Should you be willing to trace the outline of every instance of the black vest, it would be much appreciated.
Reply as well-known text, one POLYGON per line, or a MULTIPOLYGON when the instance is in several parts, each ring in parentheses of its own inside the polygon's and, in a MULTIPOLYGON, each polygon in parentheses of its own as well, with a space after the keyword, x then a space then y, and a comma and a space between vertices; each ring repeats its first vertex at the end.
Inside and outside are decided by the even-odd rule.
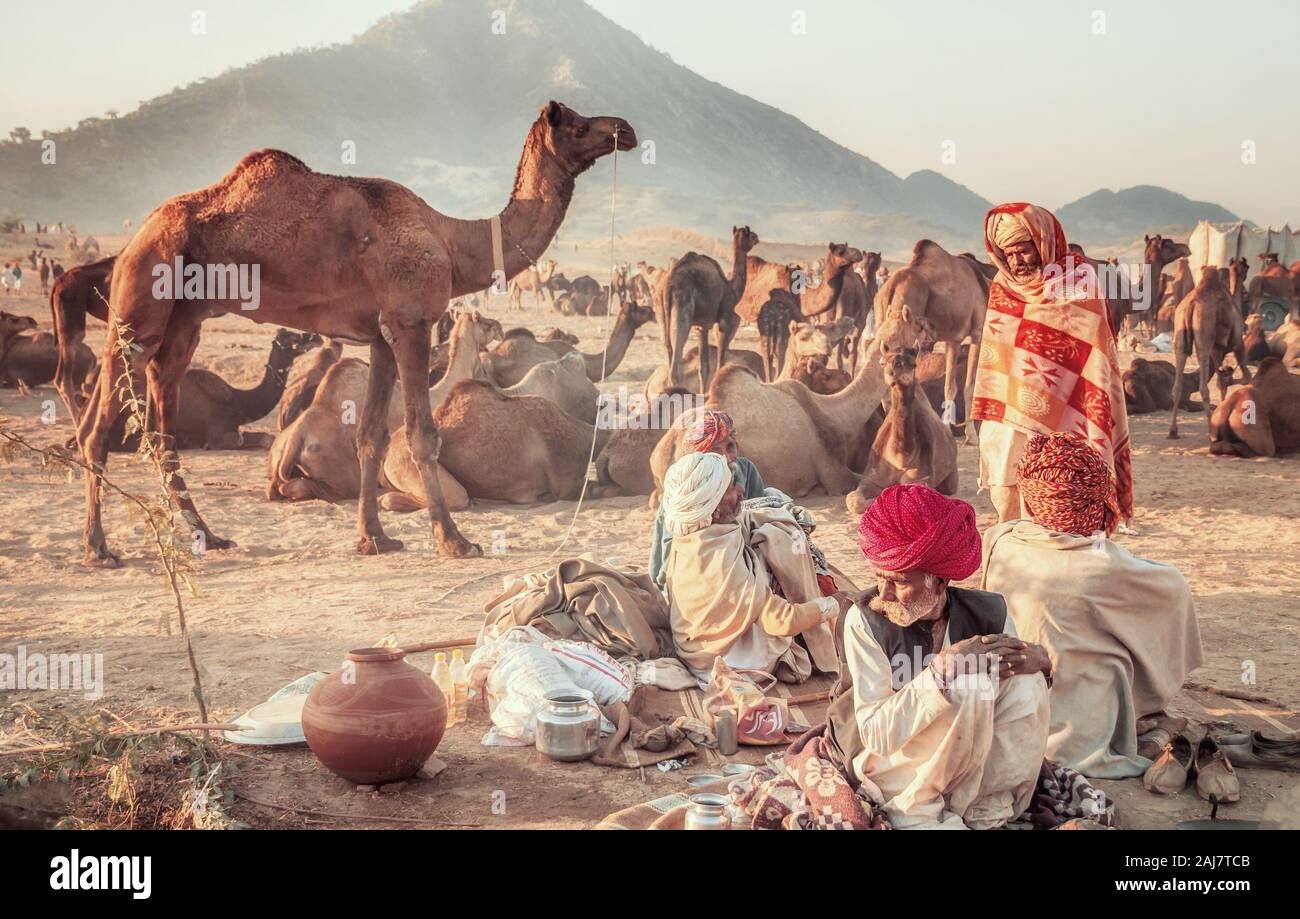
MULTIPOLYGON (((897 626, 881 614, 870 609, 869 602, 879 592, 874 588, 857 597, 857 606, 873 636, 890 662, 895 692, 915 678, 934 652, 930 622, 918 622, 907 628, 897 626)), ((854 711, 853 676, 847 664, 844 643, 845 616, 840 616, 836 626, 835 642, 840 671, 827 712, 825 731, 838 760, 837 765, 855 789, 861 783, 851 765, 862 749, 854 711)), ((952 644, 979 635, 1003 634, 1008 613, 1005 599, 1001 594, 948 586, 945 611, 948 618, 948 635, 952 644)))

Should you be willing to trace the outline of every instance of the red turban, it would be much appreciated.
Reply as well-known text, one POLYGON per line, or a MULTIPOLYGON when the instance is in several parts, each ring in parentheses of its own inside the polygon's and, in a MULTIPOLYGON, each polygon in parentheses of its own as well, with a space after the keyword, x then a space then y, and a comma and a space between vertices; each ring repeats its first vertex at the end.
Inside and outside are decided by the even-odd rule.
POLYGON ((972 506, 962 500, 946 497, 924 484, 890 486, 882 492, 863 515, 859 528, 859 545, 865 557, 878 569, 899 572, 921 570, 947 580, 963 580, 980 567, 982 545, 972 506))
POLYGON ((718 411, 708 410, 701 413, 685 436, 685 442, 697 452, 709 452, 716 443, 726 440, 734 430, 734 422, 728 414, 718 411))
POLYGON ((1027 443, 1018 466, 1018 484, 1023 501, 1039 523, 1057 532, 1087 536, 1099 532, 1112 533, 1120 516, 1114 475, 1100 453, 1083 439, 1074 434, 1057 432, 1049 436, 1035 435, 1027 443))

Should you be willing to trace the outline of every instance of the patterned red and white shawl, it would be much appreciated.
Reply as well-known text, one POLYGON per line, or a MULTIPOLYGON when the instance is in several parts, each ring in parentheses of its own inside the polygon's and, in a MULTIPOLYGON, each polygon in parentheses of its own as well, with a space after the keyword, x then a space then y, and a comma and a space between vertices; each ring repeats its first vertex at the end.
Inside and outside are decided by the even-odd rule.
POLYGON ((1070 255, 1062 227, 1051 211, 1026 203, 1011 203, 992 208, 985 220, 985 246, 1000 271, 991 284, 973 396, 972 418, 1000 422, 1028 434, 1076 433, 1097 449, 1115 472, 1118 506, 1125 521, 1133 516, 1133 496, 1131 444, 1115 338, 1111 330, 1107 307, 1091 264, 1070 255), (1044 270, 1042 276, 1026 284, 1015 279, 996 240, 1023 236, 1025 231, 1037 247, 1044 270))

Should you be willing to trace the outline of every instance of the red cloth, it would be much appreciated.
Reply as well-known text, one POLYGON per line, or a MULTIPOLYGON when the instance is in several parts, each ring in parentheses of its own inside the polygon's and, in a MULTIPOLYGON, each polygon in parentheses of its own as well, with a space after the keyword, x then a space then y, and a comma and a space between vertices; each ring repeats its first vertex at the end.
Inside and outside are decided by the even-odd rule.
POLYGON ((734 430, 734 422, 729 414, 718 411, 709 410, 702 413, 685 436, 685 442, 698 453, 709 452, 716 443, 726 440, 734 430))
POLYGON ((859 527, 859 545, 865 557, 878 569, 899 572, 920 570, 948 580, 958 581, 970 576, 980 566, 982 545, 973 508, 967 502, 944 496, 924 484, 890 486, 882 492, 863 515, 859 527))
POLYGON ((1098 532, 1113 533, 1120 515, 1114 475, 1098 451, 1080 437, 1065 433, 1054 433, 1049 436, 1036 435, 1028 441, 1017 470, 1020 493, 1026 505, 1040 523, 1057 532, 1087 536, 1098 532))

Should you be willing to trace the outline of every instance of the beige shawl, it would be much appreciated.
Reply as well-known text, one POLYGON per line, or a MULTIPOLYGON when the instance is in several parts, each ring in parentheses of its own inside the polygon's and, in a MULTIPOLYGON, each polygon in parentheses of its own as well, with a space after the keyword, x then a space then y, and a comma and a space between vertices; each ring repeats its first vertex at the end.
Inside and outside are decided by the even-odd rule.
POLYGON ((1057 533, 1027 519, 999 524, 985 533, 983 589, 1004 594, 1019 637, 1044 646, 1052 659, 1054 682, 1051 694, 1051 730, 1047 750, 1048 759, 1098 779, 1141 775, 1151 763, 1137 754, 1136 719, 1162 710, 1178 693, 1186 676, 1204 661, 1191 588, 1176 567, 1136 557, 1111 540, 1057 533))
MULTIPOLYGON (((697 673, 709 673, 714 659, 722 656, 758 622, 766 634, 772 664, 791 647, 793 637, 801 634, 816 668, 829 673, 838 672, 832 631, 815 599, 821 596, 806 533, 785 508, 742 509, 736 522, 711 525, 692 534, 674 537, 665 569, 671 628, 678 656, 697 673), (774 578, 785 597, 773 592, 774 578)), ((797 675, 805 679, 811 672, 797 675)))

